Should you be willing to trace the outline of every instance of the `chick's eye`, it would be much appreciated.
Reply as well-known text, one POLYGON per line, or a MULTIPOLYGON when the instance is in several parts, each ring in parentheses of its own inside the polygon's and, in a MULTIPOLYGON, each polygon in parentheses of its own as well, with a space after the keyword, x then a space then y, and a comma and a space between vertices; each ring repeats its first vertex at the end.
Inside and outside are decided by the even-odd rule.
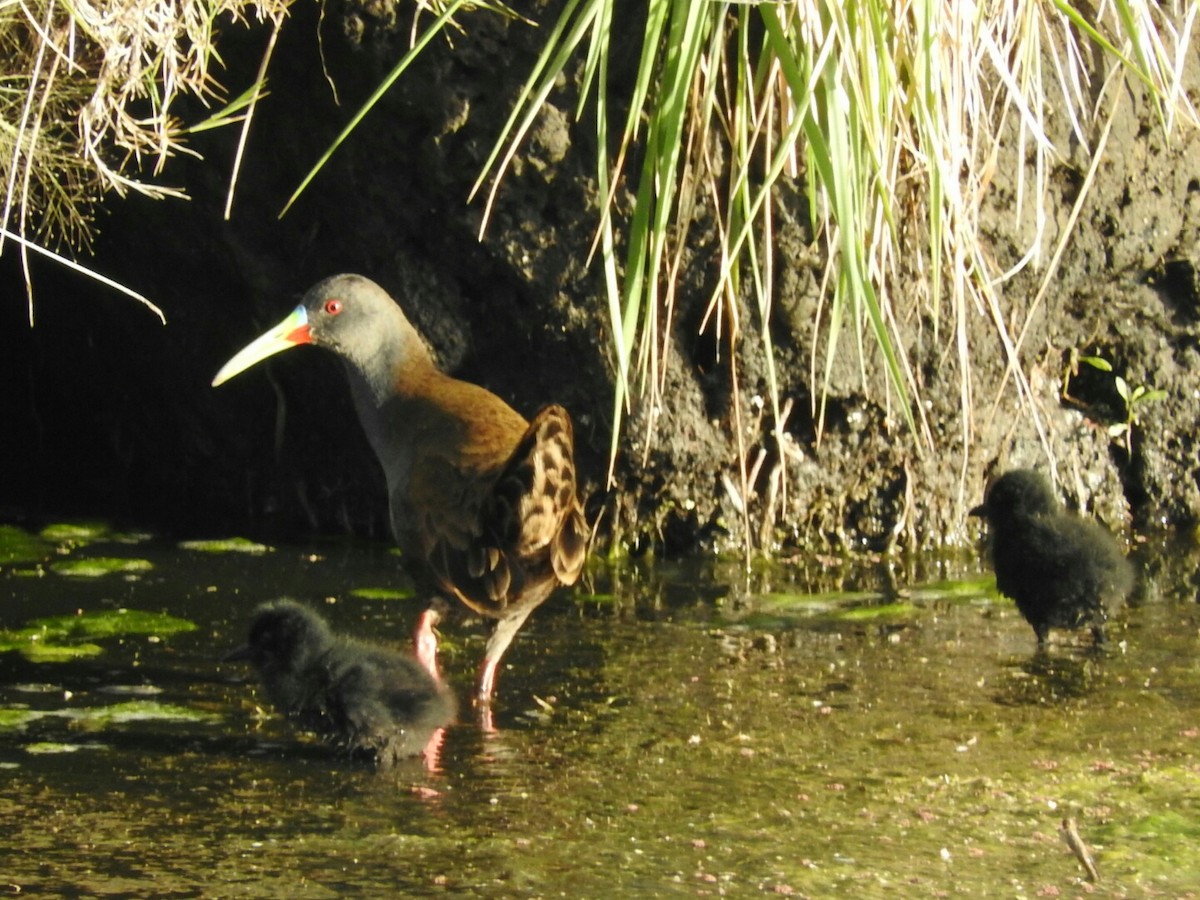
POLYGON ((324 308, 325 313, 332 316, 340 314, 343 309, 343 304, 340 299, 332 298, 325 301, 324 308))

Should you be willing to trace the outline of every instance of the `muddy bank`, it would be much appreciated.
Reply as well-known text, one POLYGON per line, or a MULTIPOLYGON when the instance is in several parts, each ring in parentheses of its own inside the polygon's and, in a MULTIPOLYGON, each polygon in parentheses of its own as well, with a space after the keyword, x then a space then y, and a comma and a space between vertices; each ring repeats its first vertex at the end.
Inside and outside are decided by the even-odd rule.
MULTIPOLYGON (((28 333, 13 260, 4 264, 5 384, 20 386, 4 398, 11 483, 4 500, 20 510, 86 509, 158 519, 166 527, 266 522, 285 530, 385 531, 382 481, 357 426, 336 364, 316 352, 297 353, 214 394, 206 382, 227 355, 283 314, 306 285, 335 271, 363 271, 398 295, 450 369, 490 387, 527 415, 551 398, 572 410, 593 515, 623 544, 670 553, 742 542, 880 550, 963 541, 965 510, 977 500, 990 467, 1055 462, 1066 494, 1117 524, 1190 527, 1200 516, 1200 462, 1191 441, 1200 419, 1199 348, 1200 152, 1194 131, 1178 126, 1168 142, 1143 95, 1126 93, 1097 179, 1043 301, 1032 305, 1044 270, 1028 269, 999 287, 1009 334, 1025 334, 1019 352, 1032 392, 1018 396, 992 323, 981 310, 968 319, 973 411, 966 425, 953 334, 934 327, 932 310, 916 310, 899 324, 923 394, 932 447, 915 441, 868 358, 866 385, 851 347, 834 371, 822 435, 817 438, 811 356, 827 332, 814 326, 824 259, 806 224, 801 184, 787 187, 779 216, 777 302, 770 325, 786 418, 783 442, 777 442, 756 313, 743 309, 735 393, 728 346, 700 327, 715 276, 714 229, 701 228, 683 271, 668 346, 672 363, 660 397, 635 409, 627 425, 612 491, 605 489, 613 378, 603 284, 586 262, 595 226, 591 120, 573 121, 577 97, 570 79, 560 84, 500 193, 484 240, 477 239, 483 205, 465 200, 539 48, 537 32, 522 23, 476 14, 453 48, 435 47, 401 79, 286 217, 276 216, 299 180, 403 51, 409 27, 387 4, 330 5, 322 28, 315 10, 299 4, 280 37, 269 89, 251 137, 231 222, 220 219, 237 134, 220 130, 195 137, 204 161, 179 156, 162 178, 189 188, 191 203, 112 202, 102 216, 97 266, 153 297, 169 315, 168 328, 141 321, 141 312, 65 273, 39 268, 38 328, 28 333), (1109 434, 1131 411, 1116 389, 1115 375, 1166 394, 1136 409, 1129 435, 1109 434), (1114 372, 1069 368, 1078 356, 1104 357, 1114 372), (757 476, 744 483, 739 460, 757 476)), ((1001 158, 987 225, 1000 269, 1016 261, 1030 241, 1032 223, 1013 221, 1015 161, 1001 158)), ((1065 155, 1052 177, 1058 200, 1042 243, 1048 260, 1077 195, 1086 159, 1065 155)), ((267 33, 230 31, 221 45, 232 92, 251 82, 267 33)), ((1061 148, 1072 147, 1064 121, 1051 136, 1061 148)), ((1187 90, 1196 98, 1200 66, 1192 65, 1187 90)), ((522 9, 543 20, 552 3, 522 9)))

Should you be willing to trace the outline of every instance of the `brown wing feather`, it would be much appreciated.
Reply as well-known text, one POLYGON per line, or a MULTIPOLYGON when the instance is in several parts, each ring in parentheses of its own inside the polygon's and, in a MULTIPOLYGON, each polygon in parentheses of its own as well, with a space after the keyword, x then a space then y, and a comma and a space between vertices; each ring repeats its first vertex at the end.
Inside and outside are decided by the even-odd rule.
POLYGON ((458 506, 457 523, 444 523, 431 543, 426 558, 440 585, 476 611, 486 615, 499 615, 510 602, 535 592, 544 597, 558 583, 571 584, 579 577, 586 549, 586 526, 576 492, 572 426, 568 413, 560 406, 547 406, 534 417, 494 480, 483 482, 481 494, 458 506))

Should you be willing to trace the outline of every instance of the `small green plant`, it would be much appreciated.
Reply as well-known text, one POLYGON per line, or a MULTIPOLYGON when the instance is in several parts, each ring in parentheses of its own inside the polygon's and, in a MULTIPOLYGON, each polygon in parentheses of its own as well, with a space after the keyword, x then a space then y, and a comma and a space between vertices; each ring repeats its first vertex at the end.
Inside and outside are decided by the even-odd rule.
POLYGON ((1131 387, 1126 379, 1119 374, 1115 374, 1112 363, 1099 355, 1080 356, 1073 350, 1071 354, 1071 360, 1064 378, 1064 396, 1066 396, 1066 381, 1072 375, 1078 373, 1078 363, 1084 363, 1102 372, 1114 374, 1114 387, 1124 403, 1124 420, 1116 422, 1108 426, 1108 434, 1114 440, 1120 440, 1128 452, 1132 452, 1131 444, 1133 427, 1140 424, 1140 413, 1145 404, 1164 399, 1168 392, 1144 384, 1131 387))

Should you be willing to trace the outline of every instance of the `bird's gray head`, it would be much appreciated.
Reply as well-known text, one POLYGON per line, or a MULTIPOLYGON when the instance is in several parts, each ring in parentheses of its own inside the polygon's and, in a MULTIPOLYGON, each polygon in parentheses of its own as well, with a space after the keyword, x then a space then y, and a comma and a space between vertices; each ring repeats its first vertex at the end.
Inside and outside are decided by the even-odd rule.
POLYGON ((353 274, 341 274, 322 280, 308 290, 300 303, 306 311, 311 343, 330 349, 364 372, 371 372, 383 363, 393 367, 402 359, 383 359, 398 353, 406 355, 425 355, 425 345, 396 302, 382 287, 364 276, 353 274))
POLYGON ((304 344, 323 346, 335 352, 377 392, 384 390, 397 371, 412 363, 425 364, 430 358, 428 349, 397 303, 376 283, 360 275, 345 274, 323 279, 306 292, 300 305, 284 320, 242 349, 220 369, 213 381, 215 386, 276 353, 304 344))

